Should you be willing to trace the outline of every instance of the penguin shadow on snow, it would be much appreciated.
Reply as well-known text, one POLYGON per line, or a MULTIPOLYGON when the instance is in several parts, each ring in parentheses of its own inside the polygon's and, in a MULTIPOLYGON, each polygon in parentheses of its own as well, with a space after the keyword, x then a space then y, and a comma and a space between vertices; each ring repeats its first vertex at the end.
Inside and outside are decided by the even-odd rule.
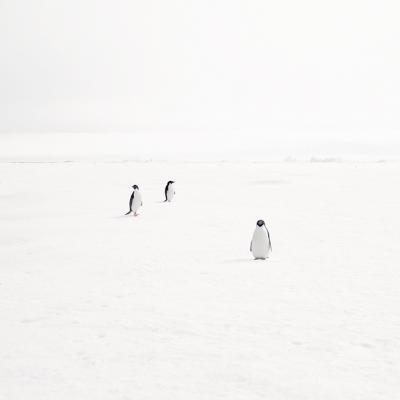
POLYGON ((226 259, 222 261, 225 264, 234 264, 249 263, 247 262, 252 261, 252 258, 248 257, 250 258, 240 258, 230 259, 226 259))
POLYGON ((249 258, 243 258, 227 259, 222 261, 224 265, 225 264, 242 264, 252 262, 267 262, 269 261, 269 257, 265 259, 255 259, 251 256, 247 257, 249 258))

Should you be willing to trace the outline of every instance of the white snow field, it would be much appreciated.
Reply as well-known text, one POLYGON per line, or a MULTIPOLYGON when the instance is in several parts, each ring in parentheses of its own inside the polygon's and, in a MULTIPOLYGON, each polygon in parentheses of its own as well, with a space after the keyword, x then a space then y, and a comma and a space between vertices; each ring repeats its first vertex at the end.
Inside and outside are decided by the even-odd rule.
POLYGON ((4 163, 0 163, 0 400, 45 400, 240 399, 359 400, 400 398, 400 163, 253 163, 106 162, 4 163), (264 219, 271 234, 273 253, 268 261, 253 261, 248 247, 258 218, 264 219), (145 203, 138 217, 126 216, 132 184, 139 184, 145 203), (176 197, 172 203, 162 203, 165 183, 170 179, 176 180, 176 197))

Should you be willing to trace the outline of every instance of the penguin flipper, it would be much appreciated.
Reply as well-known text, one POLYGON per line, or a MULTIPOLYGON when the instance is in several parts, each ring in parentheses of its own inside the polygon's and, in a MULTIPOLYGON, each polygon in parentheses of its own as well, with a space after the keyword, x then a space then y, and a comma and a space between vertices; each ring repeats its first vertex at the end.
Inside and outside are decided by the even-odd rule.
POLYGON ((132 211, 132 205, 134 197, 134 191, 133 191, 131 196, 130 199, 129 205, 129 209, 128 213, 124 214, 126 215, 130 214, 132 211))
POLYGON ((268 239, 269 239, 270 250, 272 251, 272 245, 269 232, 267 228, 266 230, 267 230, 268 239))
POLYGON ((252 242, 251 240, 250 247, 250 253, 252 250, 252 242))

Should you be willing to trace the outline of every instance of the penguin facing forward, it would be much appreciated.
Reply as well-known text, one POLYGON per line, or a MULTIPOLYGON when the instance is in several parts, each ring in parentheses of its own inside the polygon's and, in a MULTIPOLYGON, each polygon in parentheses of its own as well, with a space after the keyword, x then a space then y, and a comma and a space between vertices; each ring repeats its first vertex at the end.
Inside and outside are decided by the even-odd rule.
POLYGON ((269 232, 263 220, 258 220, 256 226, 251 242, 250 249, 255 259, 261 259, 265 260, 270 255, 268 254, 272 251, 272 247, 269 232))
POLYGON ((174 185, 175 182, 170 180, 171 181, 168 181, 166 186, 165 189, 165 198, 164 202, 171 202, 175 194, 175 190, 174 185))
POLYGON ((133 191, 130 198, 129 204, 129 208, 130 210, 124 215, 127 215, 133 212, 135 217, 139 214, 137 212, 142 205, 143 205, 142 198, 141 194, 137 185, 132 185, 133 191))

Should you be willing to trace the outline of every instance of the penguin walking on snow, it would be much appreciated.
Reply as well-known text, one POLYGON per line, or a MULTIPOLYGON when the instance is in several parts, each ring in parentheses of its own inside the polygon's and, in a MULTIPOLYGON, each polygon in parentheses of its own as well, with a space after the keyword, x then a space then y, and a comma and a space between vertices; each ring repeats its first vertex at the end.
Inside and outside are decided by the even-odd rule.
POLYGON ((165 188, 165 198, 164 202, 171 202, 175 194, 175 192, 174 183, 176 182, 169 180, 165 188))
POLYGON ((272 250, 271 242, 269 232, 263 220, 258 220, 256 226, 251 242, 250 249, 255 259, 261 259, 265 260, 269 255, 272 250))
POLYGON ((127 215, 133 212, 135 217, 139 214, 137 212, 139 208, 143 205, 142 198, 141 194, 137 185, 133 185, 133 190, 132 194, 130 198, 129 206, 130 210, 124 215, 127 215))

